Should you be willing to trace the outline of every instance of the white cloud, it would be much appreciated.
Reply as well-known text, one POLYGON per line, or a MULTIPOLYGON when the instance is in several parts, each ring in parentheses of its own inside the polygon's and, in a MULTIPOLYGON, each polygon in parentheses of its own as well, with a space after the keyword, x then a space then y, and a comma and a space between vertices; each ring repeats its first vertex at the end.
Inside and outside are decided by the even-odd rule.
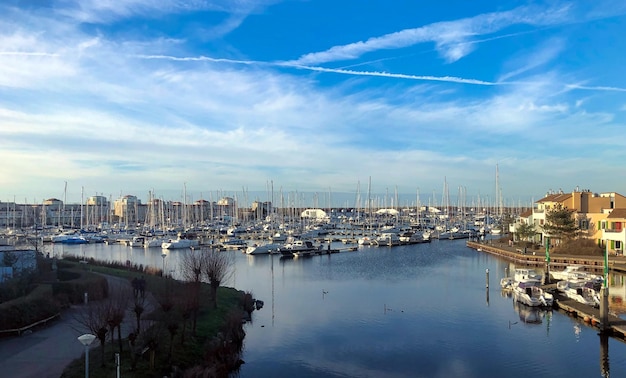
POLYGON ((305 54, 292 63, 304 65, 310 65, 343 60, 355 59, 367 53, 379 50, 399 49, 426 42, 434 42, 438 51, 449 62, 457 61, 471 52, 474 47, 470 42, 477 37, 494 33, 513 25, 549 25, 563 20, 567 13, 567 7, 548 9, 542 9, 535 7, 520 7, 510 11, 487 13, 468 18, 453 21, 439 22, 412 29, 407 29, 362 41, 349 44, 331 47, 327 51, 305 54))
POLYGON ((544 42, 533 51, 529 52, 523 51, 517 54, 519 56, 512 61, 504 64, 507 67, 515 67, 510 71, 501 76, 498 81, 503 82, 543 66, 556 59, 565 48, 565 41, 559 38, 552 38, 545 42, 544 42))

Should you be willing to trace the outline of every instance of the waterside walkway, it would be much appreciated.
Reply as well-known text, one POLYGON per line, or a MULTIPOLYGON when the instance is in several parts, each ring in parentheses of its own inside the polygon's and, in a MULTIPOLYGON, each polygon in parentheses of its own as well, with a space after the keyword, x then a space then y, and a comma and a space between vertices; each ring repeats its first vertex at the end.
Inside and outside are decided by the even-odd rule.
MULTIPOLYGON (((528 249, 525 251, 517 246, 510 246, 503 243, 496 243, 468 241, 466 245, 470 248, 503 257, 513 262, 520 264, 537 267, 544 267, 546 264, 545 250, 534 250, 528 249)), ((577 255, 551 254, 550 259, 550 268, 558 270, 563 269, 569 265, 582 265, 588 272, 602 273, 604 266, 604 260, 602 256, 585 256, 577 255)), ((626 256, 609 256, 609 269, 616 272, 626 273, 626 256)))

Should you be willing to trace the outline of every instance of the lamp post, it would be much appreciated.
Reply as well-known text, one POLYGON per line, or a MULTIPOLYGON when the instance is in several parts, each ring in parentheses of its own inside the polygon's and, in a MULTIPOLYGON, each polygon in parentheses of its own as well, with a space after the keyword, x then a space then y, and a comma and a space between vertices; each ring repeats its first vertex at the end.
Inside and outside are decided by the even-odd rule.
POLYGON ((77 338, 85 347, 85 378, 89 378, 89 345, 95 340, 96 336, 92 334, 83 334, 77 338))
POLYGON ((163 278, 165 275, 165 259, 167 255, 166 252, 162 252, 162 262, 163 260, 162 274, 163 278))

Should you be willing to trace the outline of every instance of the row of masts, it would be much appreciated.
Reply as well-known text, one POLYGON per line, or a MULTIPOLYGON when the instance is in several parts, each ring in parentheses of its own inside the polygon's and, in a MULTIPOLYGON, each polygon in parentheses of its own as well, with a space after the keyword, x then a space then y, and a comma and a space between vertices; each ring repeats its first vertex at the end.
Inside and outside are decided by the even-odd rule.
MULTIPOLYGON (((71 205, 66 205, 67 191, 67 183, 65 183, 63 204, 61 209, 49 214, 45 206, 23 205, 18 219, 18 206, 14 201, 11 208, 8 202, 4 204, 5 215, 2 223, 2 205, 0 201, 0 226, 13 227, 36 224, 87 228, 103 223, 124 223, 126 227, 133 227, 140 224, 148 227, 181 226, 200 224, 218 219, 236 222, 262 218, 269 215, 285 218, 298 216, 297 209, 309 208, 304 192, 290 192, 285 195, 281 188, 279 192, 279 205, 275 207, 273 181, 267 183, 267 201, 265 206, 257 207, 256 213, 251 213, 249 206, 239 206, 239 195, 234 193, 234 205, 226 211, 223 206, 217 206, 210 195, 210 201, 202 200, 190 203, 185 184, 182 195, 182 203, 174 201, 157 200, 152 190, 148 192, 148 202, 146 206, 135 202, 133 206, 125 206, 123 214, 113 215, 111 195, 108 204, 86 205, 83 197, 84 193, 81 187, 81 203, 79 209, 71 205), (28 207, 32 207, 33 217, 28 214, 28 207), (57 219, 47 219, 54 215, 57 219), (40 212, 38 218, 35 213, 40 212)), ((329 189, 326 201, 320 201, 321 194, 313 193, 313 208, 323 208, 329 213, 339 209, 356 209, 357 215, 370 214, 378 209, 412 210, 419 215, 424 209, 437 208, 443 212, 443 217, 450 218, 463 215, 467 212, 480 212, 497 217, 502 218, 505 212, 516 213, 515 208, 522 209, 521 202, 516 206, 505 207, 499 182, 498 166, 496 164, 496 199, 483 198, 480 194, 468 204, 466 187, 458 186, 456 205, 451 203, 448 184, 445 177, 440 206, 435 191, 428 199, 427 204, 421 202, 419 187, 413 201, 406 200, 404 204, 400 203, 397 185, 391 197, 388 187, 384 196, 371 194, 371 176, 368 182, 368 192, 365 201, 361 196, 360 182, 357 183, 356 197, 353 206, 346 202, 344 207, 332 207, 332 191, 329 189), (320 206, 320 202, 326 202, 325 207, 320 206)), ((249 191, 242 187, 243 204, 249 204, 249 191)))

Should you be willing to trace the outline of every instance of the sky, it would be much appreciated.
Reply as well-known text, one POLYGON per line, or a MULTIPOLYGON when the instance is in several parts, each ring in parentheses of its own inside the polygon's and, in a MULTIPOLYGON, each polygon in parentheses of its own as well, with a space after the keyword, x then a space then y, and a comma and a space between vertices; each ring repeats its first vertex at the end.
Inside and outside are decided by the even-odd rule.
POLYGON ((123 194, 179 199, 182 193, 196 198, 240 193, 318 193, 344 193, 346 198, 366 197, 370 193, 395 193, 442 202, 445 193, 489 201, 501 196, 512 203, 538 200, 550 190, 626 193, 626 140, 623 136, 626 111, 626 1, 543 1, 283 0, 3 0, 0 9, 0 201, 37 203, 51 197, 77 203, 94 194, 116 198, 123 194))

